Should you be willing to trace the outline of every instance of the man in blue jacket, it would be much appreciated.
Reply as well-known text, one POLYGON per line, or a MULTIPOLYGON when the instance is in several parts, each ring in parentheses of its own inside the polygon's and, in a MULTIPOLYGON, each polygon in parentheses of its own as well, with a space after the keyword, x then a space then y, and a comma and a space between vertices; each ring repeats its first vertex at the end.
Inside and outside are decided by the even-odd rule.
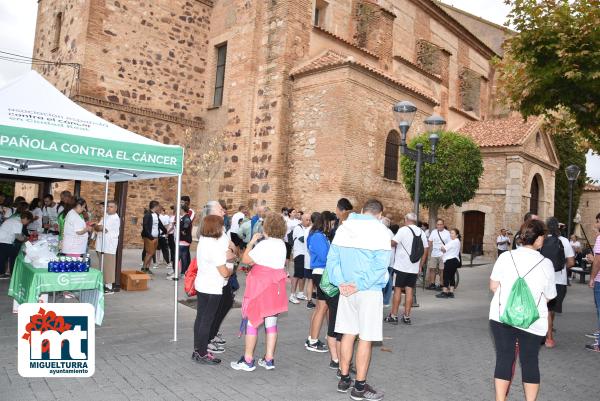
POLYGON ((339 287, 341 294, 338 307, 335 332, 343 334, 340 361, 341 378, 338 384, 337 392, 347 392, 352 386, 351 397, 355 400, 383 400, 383 393, 366 384, 366 380, 371 354, 371 341, 382 341, 382 326, 383 302, 382 288, 386 286, 389 277, 388 268, 391 249, 391 243, 387 229, 380 221, 383 210, 383 204, 374 198, 364 204, 361 214, 352 214, 338 229, 328 254, 326 267, 330 282, 339 287), (359 340, 355 358, 356 368, 356 379, 353 386, 348 372, 353 353, 355 338, 358 334, 359 340))

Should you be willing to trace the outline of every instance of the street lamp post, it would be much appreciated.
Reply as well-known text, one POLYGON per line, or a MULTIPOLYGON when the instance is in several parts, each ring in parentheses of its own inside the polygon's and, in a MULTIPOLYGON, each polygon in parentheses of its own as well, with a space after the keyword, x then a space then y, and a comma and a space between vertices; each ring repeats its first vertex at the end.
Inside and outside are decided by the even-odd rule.
POLYGON ((432 164, 436 162, 435 154, 437 144, 439 141, 439 136, 436 132, 440 132, 444 129, 446 122, 441 116, 433 115, 424 120, 428 132, 430 133, 429 140, 431 148, 431 153, 424 153, 423 148, 423 144, 417 144, 415 149, 409 148, 406 141, 407 135, 417 110, 417 107, 412 103, 408 101, 401 101, 392 108, 397 121, 401 134, 401 140, 400 149, 402 154, 417 162, 416 163, 415 185, 414 204, 414 212, 419 220, 420 188, 420 182, 421 170, 423 162, 432 164))
POLYGON ((573 198, 574 184, 578 177, 580 173, 580 168, 576 165, 571 165, 566 167, 565 171, 567 178, 569 182, 569 206, 568 217, 567 234, 567 238, 570 238, 571 234, 572 223, 573 217, 573 198))

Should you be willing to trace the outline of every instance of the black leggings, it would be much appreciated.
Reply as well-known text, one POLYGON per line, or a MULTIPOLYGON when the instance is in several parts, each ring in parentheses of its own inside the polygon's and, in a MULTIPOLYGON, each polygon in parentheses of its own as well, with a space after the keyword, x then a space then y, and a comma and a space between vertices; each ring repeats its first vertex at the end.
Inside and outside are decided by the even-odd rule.
POLYGON ((173 266, 175 265, 175 261, 173 260, 175 256, 175 245, 174 234, 168 234, 167 240, 170 254, 171 258, 170 260, 173 266))
POLYGON ((218 294, 207 294, 198 292, 197 297, 197 313, 194 325, 194 349, 202 356, 206 355, 208 346, 211 327, 215 318, 222 295, 218 294))
POLYGON ((166 237, 162 236, 158 238, 158 249, 160 249, 162 253, 165 263, 168 264, 170 263, 170 255, 168 241, 166 237))
POLYGON ((339 292, 336 296, 332 297, 327 297, 326 302, 328 309, 328 324, 327 337, 335 337, 337 341, 341 341, 342 335, 335 332, 336 317, 337 313, 338 305, 340 295, 339 292))
POLYGON ((210 331, 209 338, 212 339, 216 336, 219 331, 221 325, 226 316, 232 307, 234 302, 234 294, 231 287, 230 280, 227 284, 223 289, 223 294, 221 298, 217 312, 210 331))
POLYGON ((451 287, 455 287, 456 284, 455 279, 455 275, 459 265, 459 260, 455 257, 444 262, 443 285, 443 287, 447 288, 451 287))
POLYGON ((540 348, 544 337, 529 333, 522 330, 496 321, 490 320, 490 326, 492 334, 494 338, 496 353, 496 363, 494 377, 501 380, 512 381, 513 369, 516 358, 516 346, 517 340, 519 345, 519 357, 522 373, 522 382, 527 383, 536 384, 540 383, 539 361, 538 357, 540 348))

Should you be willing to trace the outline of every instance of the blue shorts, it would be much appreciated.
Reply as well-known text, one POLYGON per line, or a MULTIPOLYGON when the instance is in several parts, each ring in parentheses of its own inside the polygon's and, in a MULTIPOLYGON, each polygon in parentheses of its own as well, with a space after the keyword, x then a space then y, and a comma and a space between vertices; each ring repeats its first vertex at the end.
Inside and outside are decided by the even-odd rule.
POLYGON ((304 272, 304 278, 307 279, 312 279, 312 269, 306 269, 305 267, 304 272))

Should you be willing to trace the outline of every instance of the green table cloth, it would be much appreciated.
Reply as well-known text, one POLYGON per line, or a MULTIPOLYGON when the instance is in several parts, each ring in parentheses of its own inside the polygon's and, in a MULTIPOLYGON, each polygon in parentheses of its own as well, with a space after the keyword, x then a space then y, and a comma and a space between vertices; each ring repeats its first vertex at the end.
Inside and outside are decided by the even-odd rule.
POLYGON ((42 269, 35 268, 24 260, 24 255, 21 251, 16 260, 12 274, 8 293, 14 300, 20 304, 25 303, 38 303, 39 295, 43 293, 70 291, 81 291, 80 302, 89 303, 95 307, 95 320, 97 325, 101 325, 104 314, 104 299, 103 276, 99 270, 92 269, 88 272, 55 273, 42 269))

